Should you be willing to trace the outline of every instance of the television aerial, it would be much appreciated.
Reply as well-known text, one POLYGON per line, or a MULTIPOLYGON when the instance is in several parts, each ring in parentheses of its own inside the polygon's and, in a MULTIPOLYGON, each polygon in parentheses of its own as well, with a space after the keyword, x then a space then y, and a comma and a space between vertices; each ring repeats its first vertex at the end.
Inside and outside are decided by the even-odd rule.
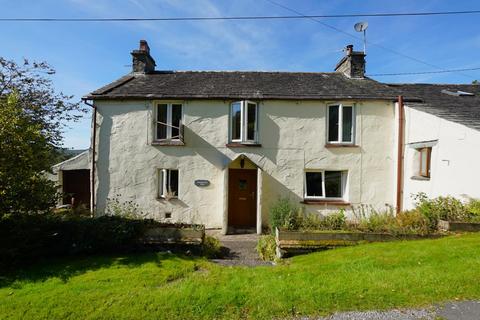
POLYGON ((354 25, 354 27, 355 31, 359 32, 363 32, 364 52, 365 55, 366 53, 366 30, 368 27, 368 22, 359 22, 354 25))

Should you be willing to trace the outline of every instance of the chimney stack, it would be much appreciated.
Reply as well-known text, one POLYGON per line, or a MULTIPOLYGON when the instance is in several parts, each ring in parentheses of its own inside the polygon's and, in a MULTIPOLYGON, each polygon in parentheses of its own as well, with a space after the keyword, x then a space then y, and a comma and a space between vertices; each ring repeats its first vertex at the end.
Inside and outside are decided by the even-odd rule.
POLYGON ((335 67, 335 71, 342 73, 349 78, 357 78, 362 79, 365 75, 365 53, 360 51, 353 51, 353 45, 347 45, 345 49, 344 48, 345 55, 335 67))
POLYGON ((132 73, 150 73, 155 71, 155 60, 151 57, 150 53, 150 49, 146 40, 140 40, 139 50, 132 50, 131 54, 133 58, 132 63, 132 73))

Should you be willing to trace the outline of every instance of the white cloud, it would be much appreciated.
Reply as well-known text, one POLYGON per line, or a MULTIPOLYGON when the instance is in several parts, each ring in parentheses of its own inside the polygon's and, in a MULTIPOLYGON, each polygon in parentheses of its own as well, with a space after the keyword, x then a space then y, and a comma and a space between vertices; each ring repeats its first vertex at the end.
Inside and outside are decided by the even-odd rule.
MULTIPOLYGON (((144 34, 152 49, 154 57, 158 57, 158 52, 168 55, 181 57, 182 66, 196 68, 218 69, 246 67, 252 69, 267 69, 273 65, 269 58, 269 52, 275 49, 275 35, 267 24, 259 24, 249 21, 211 21, 153 22, 144 21, 136 23, 124 23, 120 27, 144 34)), ((181 16, 223 16, 222 11, 211 0, 185 1, 176 1, 170 0, 159 2, 155 1, 143 2, 136 0, 129 0, 127 6, 115 6, 113 1, 71 0, 74 5, 95 16, 105 16, 112 17, 133 16, 135 12, 140 11, 142 16, 154 17, 181 16)), ((159 68, 162 62, 159 58, 159 68)))

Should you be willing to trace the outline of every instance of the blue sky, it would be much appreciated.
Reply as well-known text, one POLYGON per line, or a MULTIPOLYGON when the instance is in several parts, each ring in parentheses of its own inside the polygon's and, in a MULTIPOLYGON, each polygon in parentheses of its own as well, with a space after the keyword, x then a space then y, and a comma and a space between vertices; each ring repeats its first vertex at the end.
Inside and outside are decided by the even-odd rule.
MULTIPOLYGON (((89 92, 129 72, 131 61, 130 50, 137 48, 139 39, 147 39, 159 70, 268 70, 291 71, 331 71, 342 55, 341 49, 352 42, 359 50, 363 43, 310 20, 265 20, 259 21, 159 22, 69 23, 2 23, 0 37, 0 56, 19 61, 24 57, 33 60, 48 62, 58 70, 54 80, 56 87, 65 93, 74 94, 77 99, 89 92)), ((353 34, 353 24, 364 19, 369 22, 368 40, 399 52, 447 69, 479 67, 480 38, 479 15, 459 15, 453 16, 404 17, 321 19, 326 23, 353 34)), ((52 1, 0 0, 0 17, 167 17, 200 16, 277 15, 293 14, 265 0, 191 0, 72 0, 52 1)), ((451 1, 445 0, 401 1, 373 0, 351 1, 300 1, 274 0, 306 14, 338 14, 372 12, 398 12, 480 10, 479 1, 451 1)), ((367 74, 430 71, 437 70, 410 60, 369 44, 367 51, 367 74)), ((379 81, 398 82, 468 83, 475 79, 480 79, 480 71, 468 71, 461 75, 457 73, 390 77, 376 77, 379 81)), ((88 148, 90 133, 90 113, 81 122, 70 124, 65 133, 65 148, 88 148)))

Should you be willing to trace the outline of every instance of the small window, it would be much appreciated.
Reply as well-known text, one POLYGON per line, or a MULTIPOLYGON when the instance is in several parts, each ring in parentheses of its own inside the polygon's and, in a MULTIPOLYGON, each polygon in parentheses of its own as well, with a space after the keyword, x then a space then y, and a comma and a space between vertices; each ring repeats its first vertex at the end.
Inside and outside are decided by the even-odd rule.
POLYGON ((178 197, 179 177, 178 170, 168 169, 159 169, 159 184, 158 193, 159 197, 167 199, 176 198, 178 197))
POLYGON ((160 103, 156 105, 155 139, 158 140, 183 140, 182 133, 182 104, 178 103, 160 103))
POLYGON ((322 198, 327 198, 340 199, 344 197, 345 184, 347 173, 344 171, 307 171, 305 174, 305 198, 315 199, 322 198))
POLYGON ((341 105, 334 105, 328 106, 327 123, 327 136, 328 143, 345 143, 354 144, 355 115, 353 106, 346 106, 339 104, 341 105))
POLYGON ((253 143, 257 142, 257 121, 258 107, 256 103, 249 101, 239 101, 231 104, 230 134, 230 140, 233 142, 240 142, 253 143))
POLYGON ((431 154, 432 148, 430 147, 423 147, 425 148, 417 149, 419 153, 419 175, 423 177, 430 178, 430 174, 431 154))

